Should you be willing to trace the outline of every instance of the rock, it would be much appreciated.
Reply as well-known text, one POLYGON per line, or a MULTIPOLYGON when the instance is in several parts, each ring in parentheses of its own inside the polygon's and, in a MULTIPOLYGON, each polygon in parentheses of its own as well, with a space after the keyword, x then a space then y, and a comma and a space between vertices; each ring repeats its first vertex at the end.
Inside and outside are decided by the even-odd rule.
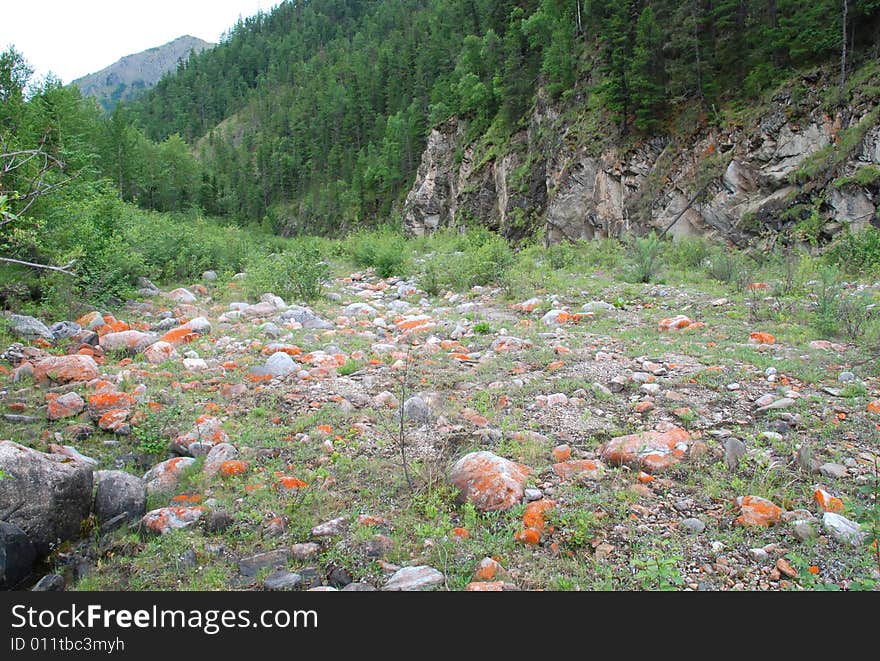
POLYGON ((819 466, 819 471, 823 476, 836 479, 840 479, 845 477, 848 475, 848 471, 846 467, 840 464, 834 463, 826 463, 819 466))
POLYGON ((554 327, 562 325, 571 316, 567 311, 559 309, 553 309, 542 315, 541 322, 548 326, 554 327))
POLYGON ((204 359, 198 358, 187 358, 182 361, 182 365, 185 370, 192 372, 198 372, 208 370, 208 364, 204 359))
POLYGON ((539 500, 543 498, 543 492, 539 489, 529 488, 524 490, 524 495, 526 502, 531 502, 539 500))
POLYGON ((143 352, 143 356, 146 361, 151 364, 158 364, 172 359, 178 355, 172 343, 166 341, 160 340, 145 348, 143 352))
POLYGON ((98 365, 91 356, 83 355, 68 355, 66 356, 47 356, 35 360, 33 366, 33 376, 38 382, 51 381, 58 383, 64 383, 88 381, 97 378, 99 374, 98 365))
POLYGON ((766 564, 769 560, 769 554, 762 548, 753 548, 749 550, 749 557, 755 562, 761 564, 766 564))
POLYGON ((164 535, 176 530, 189 528, 195 526, 206 511, 205 507, 197 506, 195 507, 165 507, 150 511, 141 520, 141 524, 144 529, 155 534, 164 535))
POLYGON ((298 366, 288 354, 283 352, 276 352, 269 357, 264 366, 267 373, 274 377, 282 377, 292 372, 298 371, 298 366))
POLYGON ((88 517, 91 508, 93 480, 93 468, 84 462, 72 461, 66 457, 37 451, 10 441, 0 441, 0 471, 4 476, 0 481, 0 519, 17 526, 30 538, 38 557, 45 557, 53 545, 79 535, 82 520, 88 517))
POLYGON ((782 509, 770 501, 761 497, 751 496, 737 497, 735 503, 740 513, 734 522, 736 525, 755 526, 760 526, 767 527, 774 524, 779 521, 782 514, 782 509))
POLYGON ((179 303, 190 304, 196 303, 197 299, 195 295, 187 289, 183 288, 178 288, 168 292, 168 297, 179 303))
POLYGON ((471 502, 476 508, 482 511, 509 509, 522 501, 524 485, 531 470, 527 467, 510 461, 487 451, 480 451, 465 455, 455 463, 450 472, 450 481, 459 491, 459 502, 471 502))
POLYGON ((48 329, 55 341, 70 338, 75 336, 82 332, 82 327, 77 323, 69 321, 62 321, 55 323, 48 329))
POLYGON ((617 437, 612 439, 600 448, 601 455, 604 460, 614 464, 639 464, 645 471, 654 472, 661 470, 677 463, 684 457, 691 437, 688 432, 680 428, 674 428, 666 432, 649 431, 617 437))
POLYGON ((843 501, 839 498, 834 496, 821 487, 817 487, 814 492, 814 499, 815 501, 823 512, 842 512, 844 509, 843 501))
POLYGON ((857 547, 863 543, 867 535, 861 528, 859 524, 837 513, 831 512, 824 512, 822 519, 822 524, 825 529, 836 541, 857 547))
POLYGON ((155 342, 157 338, 153 334, 135 330, 127 330, 125 331, 108 333, 100 338, 99 345, 106 351, 127 351, 135 353, 139 353, 155 342))
POLYGON ((382 588, 383 591, 417 591, 435 587, 445 583, 444 575, 437 570, 429 566, 415 566, 402 568, 393 574, 382 588))
POLYGON ((47 407, 47 419, 52 421, 75 416, 82 412, 85 407, 85 402, 80 395, 74 392, 69 392, 58 396, 50 400, 47 407))
POLYGON ((229 442, 229 437, 223 429, 220 419, 209 415, 203 415, 196 419, 196 424, 191 431, 176 437, 170 446, 171 451, 181 455, 194 457, 208 454, 212 448, 219 444, 229 442))
POLYGON ((212 476, 218 473, 223 463, 227 461, 236 459, 239 455, 238 450, 232 445, 228 443, 220 443, 211 448, 207 455, 203 466, 203 470, 206 475, 212 476))
POLYGON ((94 505, 94 512, 97 517, 99 524, 104 524, 120 515, 126 515, 119 522, 141 518, 146 512, 146 489, 143 481, 139 478, 123 471, 113 470, 102 470, 95 472, 94 477, 96 487, 94 505))
POLYGON ((598 480, 603 476, 605 468, 601 462, 586 460, 574 460, 556 463, 552 467, 553 471, 563 480, 578 479, 598 480))
POLYGON ((802 520, 797 520, 790 524, 793 535, 800 541, 806 541, 817 537, 817 532, 813 524, 808 521, 802 520))
POLYGON ((581 309, 585 312, 599 315, 605 312, 612 312, 616 309, 613 305, 603 301, 593 300, 583 305, 581 309))
POLYGON ((679 523, 679 527, 689 534, 699 534, 703 532, 706 526, 700 519, 694 518, 688 518, 683 520, 679 523))
POLYGON ((27 339, 42 338, 49 341, 54 341, 54 337, 50 330, 42 321, 30 316, 13 314, 8 316, 8 323, 9 331, 14 335, 27 339))
POLYGON ((372 318, 379 314, 377 310, 368 304, 357 302, 359 303, 353 303, 345 307, 342 314, 347 317, 357 317, 359 316, 372 318))
POLYGON ((218 277, 216 273, 212 270, 208 270, 202 273, 201 279, 205 282, 213 282, 217 281, 218 277))
POLYGON ((205 530, 210 533, 219 533, 225 531, 234 524, 234 518, 230 513, 224 510, 216 510, 210 512, 206 518, 205 523, 205 530))
POLYGON ((775 567, 781 574, 789 578, 793 579, 798 577, 798 573, 792 566, 785 558, 779 558, 776 563, 775 567))
POLYGON ((239 572, 243 577, 252 578, 258 574, 260 570, 270 567, 277 570, 285 568, 290 558, 290 553, 285 549, 277 549, 244 558, 239 561, 239 572))
POLYGON ((282 329, 273 322, 266 322, 258 326, 263 334, 272 339, 276 339, 282 335, 283 333, 282 329))
POLYGON ((730 470, 735 470, 738 466, 740 460, 746 453, 747 449, 745 444, 737 438, 729 437, 722 441, 724 452, 724 459, 726 467, 730 470))
POLYGON ((304 329, 323 330, 329 330, 334 328, 333 324, 317 316, 309 308, 298 306, 292 306, 279 317, 279 321, 293 321, 299 323, 304 329))
POLYGON ((348 526, 348 517, 341 517, 325 522, 314 527, 310 533, 314 537, 325 537, 338 535, 343 533, 348 526))
POLYGON ((42 577, 34 586, 30 591, 39 592, 59 592, 64 590, 65 586, 65 582, 63 576, 56 574, 49 574, 42 577))
POLYGON ((291 548, 291 557, 297 560, 306 560, 318 554, 321 550, 321 545, 313 542, 308 542, 306 543, 302 543, 294 544, 291 548))
POLYGON ((424 399, 419 396, 414 396, 407 399, 404 403, 403 413, 405 418, 423 424, 429 423, 432 417, 430 408, 424 399))
POLYGON ((838 379, 840 382, 844 383, 855 382, 856 378, 854 373, 849 371, 844 371, 839 374, 838 379))
POLYGON ((343 587, 341 591, 377 591, 376 587, 370 584, 361 582, 353 582, 343 587))
POLYGON ((211 333, 212 327, 210 321, 206 318, 202 316, 193 319, 182 325, 182 328, 186 328, 193 332, 198 333, 201 335, 206 335, 211 333))
POLYGON ((195 463, 196 459, 188 457, 176 457, 159 463, 152 468, 143 476, 143 480, 147 494, 161 493, 174 490, 177 486, 183 471, 195 463))
POLYGON ((789 398, 781 398, 770 403, 757 409, 756 408, 756 413, 759 413, 770 410, 776 410, 790 407, 796 403, 796 400, 789 398))
POLYGON ((297 573, 281 569, 277 569, 269 574, 264 581, 263 585, 266 590, 273 591, 284 591, 295 590, 302 584, 303 580, 301 575, 297 573))
POLYGON ((394 541, 385 535, 379 534, 374 535, 364 543, 364 550, 367 557, 374 558, 382 558, 394 548, 394 541))
POLYGON ((351 574, 343 568, 339 567, 334 567, 328 575, 328 581, 330 585, 339 589, 342 589, 353 581, 351 574))
POLYGON ((153 283, 145 277, 138 277, 137 282, 138 292, 147 297, 155 296, 161 293, 161 290, 153 283))
POLYGON ((0 521, 0 590, 14 590, 31 575, 33 567, 37 558, 37 554, 31 541, 22 529, 16 525, 5 521, 0 521))

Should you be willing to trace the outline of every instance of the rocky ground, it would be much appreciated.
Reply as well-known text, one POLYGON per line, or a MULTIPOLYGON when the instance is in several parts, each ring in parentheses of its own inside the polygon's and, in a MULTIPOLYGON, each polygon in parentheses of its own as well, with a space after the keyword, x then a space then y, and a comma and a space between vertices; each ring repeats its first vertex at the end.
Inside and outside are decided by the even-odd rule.
POLYGON ((256 303, 243 302, 240 279, 218 282, 210 272, 201 283, 165 292, 145 285, 141 300, 48 326, 30 317, 12 316, 0 371, 0 531, 2 587, 52 589, 641 590, 873 589, 880 575, 868 523, 875 519, 880 393, 875 360, 864 347, 817 338, 804 325, 757 321, 747 310, 762 282, 741 295, 706 286, 626 285, 601 272, 525 301, 505 299, 499 289, 482 288, 430 297, 412 282, 365 272, 336 277, 314 306, 292 305, 269 293, 256 303))

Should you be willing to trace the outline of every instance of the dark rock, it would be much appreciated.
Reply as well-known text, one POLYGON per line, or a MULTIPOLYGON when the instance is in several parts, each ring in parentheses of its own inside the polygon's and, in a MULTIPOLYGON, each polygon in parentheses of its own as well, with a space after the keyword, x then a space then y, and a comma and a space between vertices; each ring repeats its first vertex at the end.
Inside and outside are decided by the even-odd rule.
POLYGON ((133 520, 141 518, 146 513, 146 491, 143 481, 138 477, 122 471, 112 470, 96 471, 94 476, 96 487, 94 511, 101 526, 116 518, 121 514, 125 515, 124 519, 133 520))
POLYGON ((314 567, 306 567, 298 571, 302 578, 304 589, 310 589, 316 587, 321 586, 321 579, 318 570, 314 567))
POLYGON ((250 578, 254 577, 261 569, 270 568, 278 569, 286 566, 290 558, 290 553, 285 549, 278 549, 266 552, 239 560, 239 571, 241 575, 250 578))
POLYGON ((30 590, 37 592, 56 592, 63 591, 65 587, 65 582, 63 576, 56 574, 48 574, 39 580, 35 586, 30 590))
POLYGON ((67 321, 62 321, 53 324, 49 329, 50 332, 55 340, 65 339, 77 336, 82 330, 81 326, 75 322, 67 321))
POLYGON ((341 591, 379 591, 376 587, 370 584, 361 582, 354 582, 346 585, 341 591))
POLYGON ((93 472, 89 465, 57 455, 46 454, 9 441, 0 441, 0 469, 5 475, 0 484, 0 518, 19 527, 30 539, 39 557, 45 557, 54 545, 78 535, 82 522, 90 513, 92 502, 93 472))
POLYGON ((30 576, 34 564, 36 560, 36 552, 29 538, 17 525, 0 520, 0 589, 14 589, 30 576))
POLYGON ((216 510, 209 513, 206 518, 205 525, 205 530, 210 533, 217 533, 222 532, 229 528, 234 522, 234 520, 231 514, 224 510, 216 510))
POLYGON ((303 580, 301 575, 297 573, 281 569, 277 569, 267 576, 264 582, 264 589, 274 591, 282 591, 293 590, 297 588, 302 584, 303 580))
POLYGON ((348 584, 352 583, 353 579, 349 572, 347 572, 344 568, 338 567, 332 570, 328 575, 328 583, 332 586, 338 588, 342 588, 348 584))

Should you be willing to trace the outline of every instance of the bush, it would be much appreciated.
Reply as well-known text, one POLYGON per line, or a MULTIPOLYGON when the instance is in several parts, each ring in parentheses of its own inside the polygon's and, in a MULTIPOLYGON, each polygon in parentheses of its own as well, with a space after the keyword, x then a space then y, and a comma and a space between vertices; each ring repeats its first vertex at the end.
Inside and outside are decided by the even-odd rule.
POLYGON ((683 270, 688 270, 701 267, 710 254, 710 245, 707 240, 701 237, 694 238, 685 238, 670 242, 667 246, 666 253, 669 264, 683 270))
POLYGON ((382 278, 406 275, 407 247, 405 238, 395 229, 388 227, 384 227, 373 231, 360 231, 350 236, 346 243, 350 256, 360 267, 374 267, 377 275, 382 278))
POLYGON ((751 270, 746 257, 741 253, 718 248, 712 251, 707 263, 707 270, 710 276, 739 290, 744 290, 751 280, 751 270))
POLYGON ((847 232, 834 241, 825 254, 825 261, 851 273, 862 273, 875 271, 880 268, 880 230, 873 227, 868 227, 856 233, 847 232))
POLYGON ((299 240, 285 252, 253 256, 246 269, 245 291, 251 298, 259 298, 262 294, 270 292, 282 297, 287 301, 296 300, 312 301, 319 297, 330 274, 328 264, 323 260, 321 252, 315 242, 299 240))
POLYGON ((503 281, 514 260, 514 255, 507 241, 502 237, 483 228, 479 228, 462 235, 445 232, 419 241, 425 250, 432 250, 418 263, 417 276, 420 286, 431 294, 438 294, 442 289, 465 290, 477 285, 485 285, 503 281))
POLYGON ((649 283, 655 279, 660 265, 660 258, 663 248, 662 240, 652 231, 650 234, 644 237, 636 237, 631 244, 632 252, 632 261, 628 273, 630 280, 640 283, 649 283))

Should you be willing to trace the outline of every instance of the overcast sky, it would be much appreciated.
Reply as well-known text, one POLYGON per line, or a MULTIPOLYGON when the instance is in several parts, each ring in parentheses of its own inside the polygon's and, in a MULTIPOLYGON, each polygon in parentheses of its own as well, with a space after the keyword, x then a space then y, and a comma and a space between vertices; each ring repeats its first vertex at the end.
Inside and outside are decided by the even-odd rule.
POLYGON ((102 69, 124 56, 164 44, 182 35, 189 34, 210 42, 217 42, 221 34, 234 25, 238 18, 252 16, 260 10, 266 12, 279 4, 281 0, 0 0, 0 52, 12 45, 23 54, 34 69, 36 78, 41 78, 51 71, 66 84, 79 77, 102 69))

